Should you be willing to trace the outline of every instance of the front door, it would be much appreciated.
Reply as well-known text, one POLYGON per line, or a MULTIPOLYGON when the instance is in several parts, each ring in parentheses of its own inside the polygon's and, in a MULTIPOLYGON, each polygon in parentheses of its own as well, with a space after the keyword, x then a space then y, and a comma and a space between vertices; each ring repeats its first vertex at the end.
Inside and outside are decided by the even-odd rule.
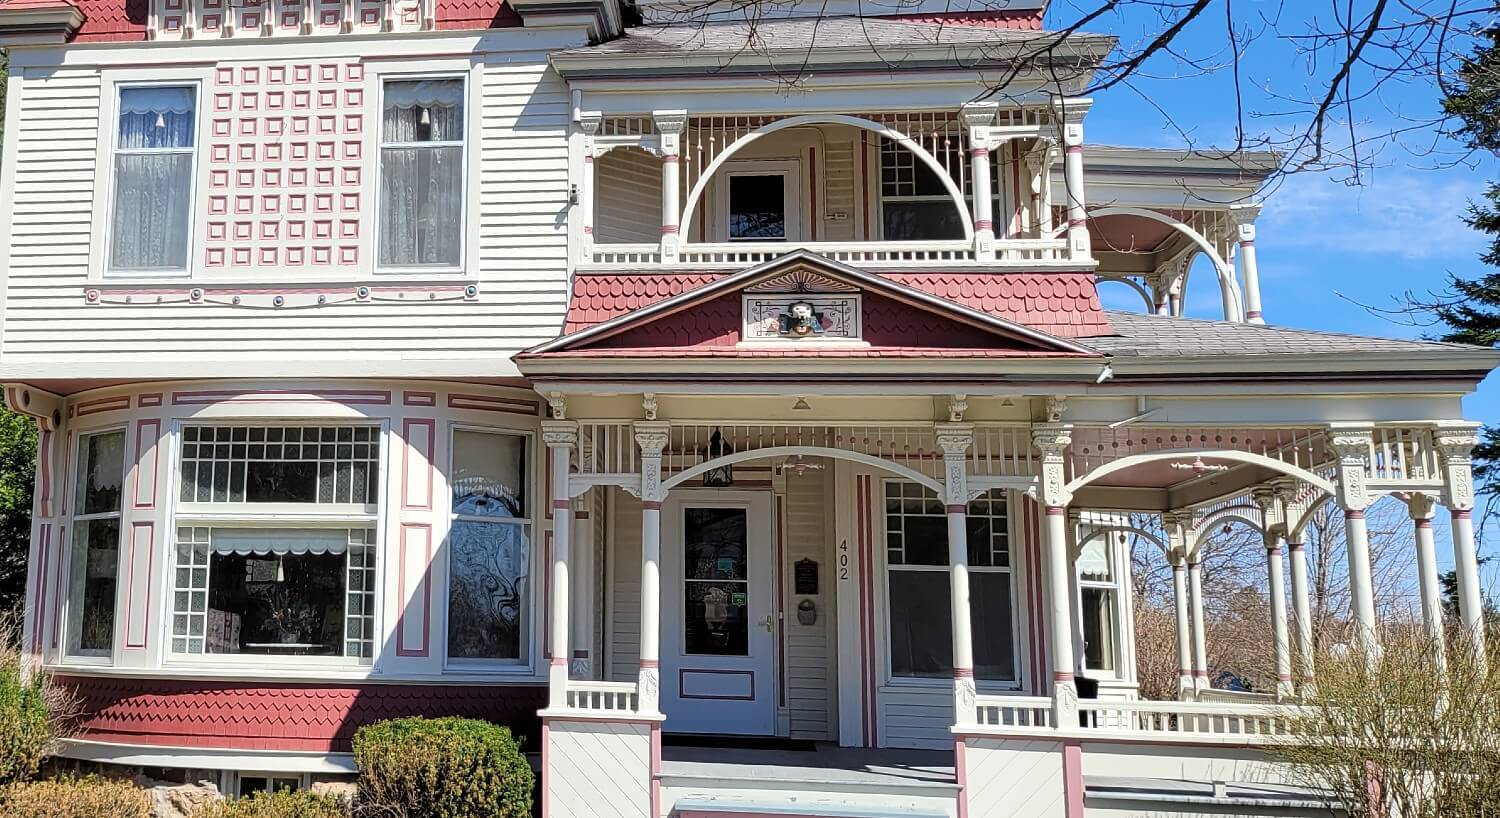
POLYGON ((661 706, 667 718, 663 729, 671 732, 770 735, 775 731, 774 637, 776 625, 773 592, 774 563, 770 494, 748 492, 678 491, 664 508, 661 706))

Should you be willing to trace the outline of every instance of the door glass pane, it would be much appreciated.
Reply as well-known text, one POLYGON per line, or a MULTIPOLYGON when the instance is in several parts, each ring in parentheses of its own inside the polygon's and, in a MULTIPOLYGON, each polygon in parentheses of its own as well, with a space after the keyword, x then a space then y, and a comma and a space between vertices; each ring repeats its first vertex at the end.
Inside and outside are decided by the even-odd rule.
POLYGON ((743 509, 719 508, 689 508, 684 511, 684 616, 685 650, 686 654, 746 656, 749 648, 747 537, 747 511, 743 509))
POLYGON ((729 177, 729 239, 783 240, 786 236, 785 176, 778 174, 761 175, 737 175, 729 177))

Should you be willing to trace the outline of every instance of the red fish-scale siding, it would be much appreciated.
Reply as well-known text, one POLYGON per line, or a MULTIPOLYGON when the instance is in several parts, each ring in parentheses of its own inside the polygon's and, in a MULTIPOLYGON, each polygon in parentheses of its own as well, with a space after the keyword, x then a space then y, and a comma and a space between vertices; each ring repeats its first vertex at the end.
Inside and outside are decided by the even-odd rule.
MULTIPOLYGON (((1094 276, 1088 273, 961 273, 925 272, 884 274, 884 278, 989 314, 1009 320, 1061 337, 1083 337, 1108 334, 1112 331, 1098 299, 1094 276)), ((565 333, 571 333, 705 285, 728 273, 681 273, 647 274, 626 273, 622 274, 579 274, 575 279, 572 301, 566 318, 565 333)))
POLYGON ((517 734, 533 737, 526 743, 533 747, 539 721, 536 712, 545 705, 545 687, 372 684, 343 685, 242 683, 162 679, 62 677, 59 681, 76 689, 82 703, 82 739, 134 745, 250 750, 349 752, 354 731, 363 724, 404 716, 460 716, 483 719, 510 726, 517 734))
POLYGON ((515 27, 523 25, 520 17, 504 0, 436 0, 434 8, 435 28, 441 30, 461 30, 515 27))
POLYGON ((73 39, 80 42, 110 42, 142 41, 146 39, 146 25, 150 0, 70 0, 83 14, 86 19, 73 39))

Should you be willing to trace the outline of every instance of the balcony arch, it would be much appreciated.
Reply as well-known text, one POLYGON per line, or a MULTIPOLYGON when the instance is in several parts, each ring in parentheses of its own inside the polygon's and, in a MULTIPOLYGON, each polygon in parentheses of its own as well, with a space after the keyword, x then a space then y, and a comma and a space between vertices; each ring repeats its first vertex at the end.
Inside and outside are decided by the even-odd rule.
MULTIPOLYGON (((1207 256, 1214 268, 1220 284, 1225 320, 1244 321, 1243 296, 1230 261, 1220 254, 1209 240, 1187 223, 1170 215, 1146 208, 1129 206, 1107 206, 1089 210, 1090 221, 1115 216, 1132 216, 1146 219, 1167 225, 1180 233, 1207 256)), ((1054 230, 1054 237, 1062 235, 1066 230, 1065 226, 1054 230)), ((1185 288, 1187 273, 1186 269, 1182 276, 1185 288)))
POLYGON ((814 456, 845 460, 881 469, 902 478, 922 485, 942 495, 945 487, 942 482, 909 467, 878 456, 850 450, 818 446, 773 446, 728 454, 694 465, 663 480, 661 488, 664 493, 713 469, 759 459, 798 456, 814 456))
POLYGON ((1159 462, 1180 460, 1186 457, 1199 457, 1211 460, 1222 460, 1259 466, 1301 480, 1330 495, 1335 493, 1335 483, 1319 475, 1302 468, 1268 456, 1251 452, 1226 449, 1192 447, 1172 449, 1129 455, 1104 464, 1083 475, 1077 476, 1064 487, 1063 492, 1069 495, 1111 474, 1142 465, 1159 462))
POLYGON ((907 135, 879 122, 859 117, 837 114, 811 114, 790 117, 764 125, 738 138, 715 157, 700 173, 689 193, 678 224, 692 225, 697 206, 709 182, 723 165, 742 149, 761 137, 783 130, 811 125, 839 124, 858 128, 890 139, 908 150, 937 175, 960 214, 965 240, 972 241, 974 237, 973 218, 962 191, 953 180, 948 171, 932 154, 907 135))

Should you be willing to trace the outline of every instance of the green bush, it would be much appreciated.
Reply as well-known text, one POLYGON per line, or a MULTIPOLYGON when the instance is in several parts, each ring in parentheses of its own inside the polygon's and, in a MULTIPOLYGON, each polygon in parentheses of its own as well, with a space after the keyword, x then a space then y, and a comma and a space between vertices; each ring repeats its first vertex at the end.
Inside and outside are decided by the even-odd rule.
POLYGON ((307 791, 293 792, 284 790, 273 794, 259 792, 248 798, 210 802, 199 807, 193 812, 193 818, 348 818, 350 813, 349 806, 340 799, 333 796, 315 794, 307 791))
POLYGON ((358 772, 358 799, 361 809, 408 818, 530 818, 534 775, 509 729, 483 721, 458 718, 427 719, 416 717, 384 721, 359 728, 352 743, 358 772))
POLYGON ((24 680, 18 655, 8 649, 0 651, 0 786, 27 780, 34 774, 54 739, 58 737, 53 705, 56 696, 42 673, 24 680))
POLYGON ((147 793, 130 782, 92 776, 12 784, 0 791, 0 813, 7 818, 152 818, 151 801, 147 793))

